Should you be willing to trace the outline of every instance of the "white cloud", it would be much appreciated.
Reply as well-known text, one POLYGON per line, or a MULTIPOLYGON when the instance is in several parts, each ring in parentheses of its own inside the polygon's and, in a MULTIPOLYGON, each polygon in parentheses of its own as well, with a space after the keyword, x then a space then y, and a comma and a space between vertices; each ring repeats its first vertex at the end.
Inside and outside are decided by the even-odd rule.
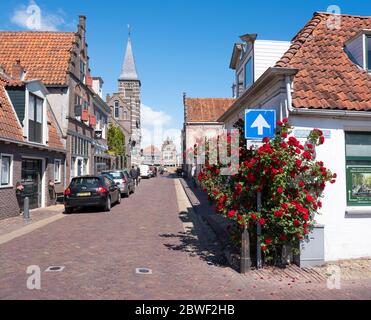
POLYGON ((181 140, 180 136, 181 132, 180 130, 172 127, 172 117, 165 112, 161 111, 156 111, 152 108, 148 106, 141 104, 141 113, 142 135, 142 142, 141 144, 143 149, 152 144, 160 149, 164 140, 168 137, 173 140, 177 148, 178 152, 180 152, 181 140))
POLYGON ((30 30, 57 31, 59 27, 65 24, 65 20, 62 16, 63 12, 59 11, 59 15, 50 13, 40 8, 35 1, 31 0, 27 6, 23 5, 14 10, 13 14, 10 19, 12 23, 20 27, 25 28, 30 30))

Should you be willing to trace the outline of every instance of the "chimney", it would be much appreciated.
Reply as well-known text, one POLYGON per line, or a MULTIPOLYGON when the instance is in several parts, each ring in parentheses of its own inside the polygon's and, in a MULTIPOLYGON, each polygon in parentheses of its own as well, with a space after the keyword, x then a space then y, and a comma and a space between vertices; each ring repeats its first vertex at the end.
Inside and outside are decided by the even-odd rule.
POLYGON ((12 68, 11 77, 15 80, 24 80, 25 71, 23 67, 21 66, 20 61, 21 60, 17 59, 15 64, 13 64, 12 68))
POLYGON ((86 28, 86 16, 80 15, 79 18, 79 27, 81 27, 85 32, 86 28))

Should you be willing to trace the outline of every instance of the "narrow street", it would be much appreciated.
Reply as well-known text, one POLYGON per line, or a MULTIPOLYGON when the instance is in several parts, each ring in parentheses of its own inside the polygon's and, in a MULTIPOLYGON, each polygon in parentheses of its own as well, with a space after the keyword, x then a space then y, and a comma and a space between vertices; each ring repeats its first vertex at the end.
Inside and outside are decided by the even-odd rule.
POLYGON ((194 218, 194 212, 185 212, 188 201, 178 179, 167 176, 142 181, 136 193, 115 206, 110 214, 94 211, 88 211, 72 214, 27 234, 0 245, 0 299, 276 299, 279 295, 279 299, 371 298, 370 287, 370 280, 344 282, 341 290, 327 290, 325 282, 292 281, 285 278, 273 280, 265 275, 260 277, 255 273, 243 276, 227 266, 211 263, 208 255, 219 257, 218 249, 215 245, 212 232, 199 224, 194 218), (38 265, 41 269, 41 290, 29 290, 26 286, 27 279, 26 268, 31 265, 38 265), (50 266, 65 266, 62 272, 44 272, 50 266), (136 274, 136 268, 149 268, 153 272, 148 274, 136 274))

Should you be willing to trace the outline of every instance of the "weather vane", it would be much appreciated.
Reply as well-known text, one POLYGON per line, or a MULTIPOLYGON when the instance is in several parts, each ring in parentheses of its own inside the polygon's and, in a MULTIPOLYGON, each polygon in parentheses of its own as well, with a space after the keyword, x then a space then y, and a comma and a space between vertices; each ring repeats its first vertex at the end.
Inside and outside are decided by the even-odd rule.
POLYGON ((128 29, 128 33, 129 37, 131 36, 131 32, 132 30, 130 24, 127 25, 128 29))

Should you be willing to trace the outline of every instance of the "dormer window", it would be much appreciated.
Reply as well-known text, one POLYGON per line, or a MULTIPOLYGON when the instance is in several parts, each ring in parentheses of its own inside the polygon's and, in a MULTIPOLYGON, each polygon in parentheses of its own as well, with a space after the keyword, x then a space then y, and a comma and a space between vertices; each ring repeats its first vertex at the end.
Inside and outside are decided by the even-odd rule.
POLYGON ((44 100, 33 94, 29 92, 28 125, 28 139, 30 142, 43 143, 43 108, 44 100))
POLYGON ((245 88, 248 89, 253 83, 253 73, 252 58, 250 57, 246 63, 245 66, 245 88))
POLYGON ((353 62, 361 68, 371 73, 371 30, 363 30, 345 44, 345 51, 353 62))
POLYGON ((371 72, 371 35, 368 35, 366 38, 366 64, 368 72, 371 72))

